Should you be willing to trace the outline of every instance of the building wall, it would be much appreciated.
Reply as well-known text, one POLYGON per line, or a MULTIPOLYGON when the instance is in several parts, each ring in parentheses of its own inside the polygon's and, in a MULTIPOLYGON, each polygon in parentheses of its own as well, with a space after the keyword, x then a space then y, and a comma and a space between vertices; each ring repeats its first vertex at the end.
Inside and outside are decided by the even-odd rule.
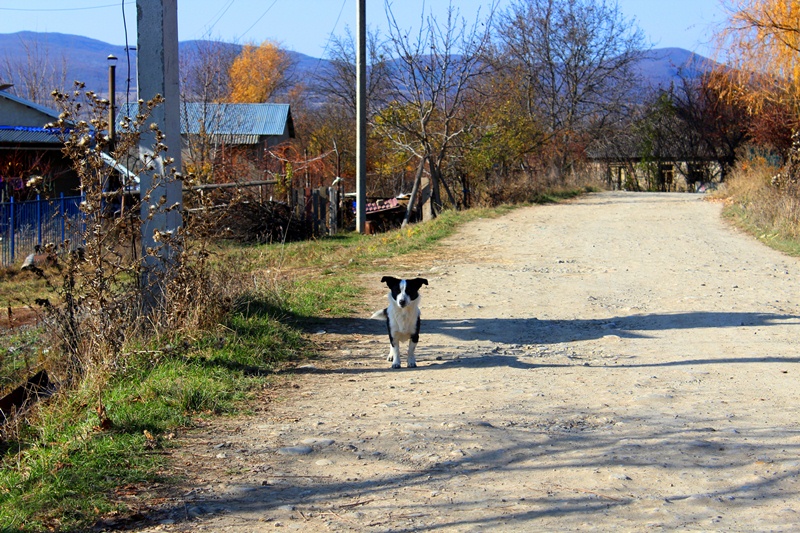
POLYGON ((12 126, 42 127, 46 124, 53 122, 55 118, 40 111, 7 99, 0 96, 0 124, 12 126))

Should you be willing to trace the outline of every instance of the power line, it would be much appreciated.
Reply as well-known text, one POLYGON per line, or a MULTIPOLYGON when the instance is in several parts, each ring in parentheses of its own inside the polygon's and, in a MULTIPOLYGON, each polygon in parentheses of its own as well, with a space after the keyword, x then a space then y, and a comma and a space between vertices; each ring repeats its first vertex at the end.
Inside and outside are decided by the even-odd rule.
MULTIPOLYGON (((106 4, 102 5, 85 7, 65 8, 6 8, 0 7, 0 11, 32 12, 44 12, 67 11, 79 11, 101 9, 113 7, 117 7, 118 4, 114 3, 115 4, 106 4)), ((123 2, 123 6, 125 4, 131 5, 135 2, 123 2)))
POLYGON ((252 28, 256 26, 260 21, 271 9, 277 2, 279 0, 274 0, 266 10, 255 20, 251 26, 247 28, 248 29, 241 33, 241 37, 247 34, 252 28))
POLYGON ((342 15, 345 6, 348 0, 343 0, 339 13, 335 22, 333 28, 329 34, 328 41, 327 39, 326 45, 323 51, 322 57, 324 57, 326 53, 332 39, 333 33, 335 32, 342 15))
POLYGON ((215 20, 207 25, 207 29, 205 31, 205 35, 210 35, 211 31, 214 27, 222 18, 227 12, 233 4, 235 0, 229 0, 227 4, 221 11, 218 16, 212 17, 212 19, 215 18, 215 20))

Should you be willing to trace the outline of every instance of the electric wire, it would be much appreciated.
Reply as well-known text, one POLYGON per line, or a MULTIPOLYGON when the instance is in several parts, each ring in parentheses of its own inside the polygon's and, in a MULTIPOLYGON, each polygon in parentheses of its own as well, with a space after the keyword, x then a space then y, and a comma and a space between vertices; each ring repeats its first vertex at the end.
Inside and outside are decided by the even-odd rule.
POLYGON ((212 17, 213 23, 207 24, 207 28, 202 35, 210 36, 211 31, 227 12, 236 0, 229 0, 227 4, 221 11, 218 16, 212 17))
MULTIPOLYGON (((116 3, 112 4, 107 4, 95 6, 64 8, 10 8, 0 7, 0 11, 34 12, 43 12, 66 11, 79 11, 101 9, 112 7, 117 7, 116 3)), ((133 4, 135 2, 126 2, 129 4, 133 4)), ((123 6, 125 3, 123 0, 123 6)))
POLYGON ((251 29, 257 25, 260 21, 271 9, 277 2, 279 0, 274 0, 260 16, 255 20, 251 26, 247 28, 244 32, 241 33, 241 37, 247 34, 251 29))

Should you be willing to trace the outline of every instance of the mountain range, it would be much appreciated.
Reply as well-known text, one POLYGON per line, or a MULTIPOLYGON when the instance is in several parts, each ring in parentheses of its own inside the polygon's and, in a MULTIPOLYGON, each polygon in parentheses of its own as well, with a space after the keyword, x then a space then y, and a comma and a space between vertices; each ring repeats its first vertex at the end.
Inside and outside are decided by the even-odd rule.
MULTIPOLYGON (((136 73, 136 53, 134 43, 128 48, 77 35, 23 31, 9 34, 0 34, 0 83, 19 83, 13 71, 27 65, 36 65, 40 70, 47 64, 47 71, 55 73, 58 81, 65 79, 68 89, 74 79, 84 82, 87 88, 104 95, 108 89, 108 55, 117 56, 117 92, 126 91, 126 78, 131 80, 131 97, 135 97, 136 73)), ((673 83, 677 85, 681 77, 694 77, 714 66, 712 60, 680 48, 662 48, 645 51, 636 65, 647 85, 653 87, 666 87, 673 83)), ((328 69, 329 61, 289 51, 295 64, 295 76, 299 79, 310 79, 315 71, 328 69)), ((178 44, 181 49, 192 45, 194 41, 185 41, 178 44)))

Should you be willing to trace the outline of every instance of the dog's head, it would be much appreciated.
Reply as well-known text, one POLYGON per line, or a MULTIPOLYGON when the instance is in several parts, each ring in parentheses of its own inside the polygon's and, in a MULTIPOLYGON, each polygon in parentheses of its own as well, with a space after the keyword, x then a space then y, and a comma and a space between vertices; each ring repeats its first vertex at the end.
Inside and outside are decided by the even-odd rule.
POLYGON ((422 285, 428 285, 428 280, 423 278, 405 279, 400 279, 389 276, 384 276, 380 281, 387 284, 391 291, 391 298, 396 302, 398 306, 402 308, 414 301, 418 300, 419 296, 419 291, 422 285))

